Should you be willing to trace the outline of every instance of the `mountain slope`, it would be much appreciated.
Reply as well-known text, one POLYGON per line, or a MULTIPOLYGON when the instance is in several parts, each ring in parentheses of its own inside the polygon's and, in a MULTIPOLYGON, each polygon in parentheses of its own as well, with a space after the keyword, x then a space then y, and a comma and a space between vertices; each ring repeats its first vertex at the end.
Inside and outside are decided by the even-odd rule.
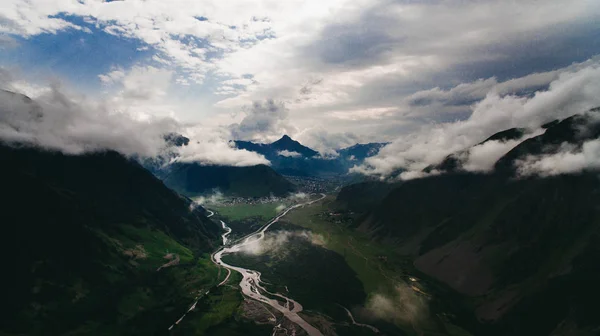
POLYGON ((336 176, 346 174, 349 168, 362 163, 365 158, 375 155, 386 143, 357 144, 353 146, 339 150, 337 157, 331 157, 323 158, 315 151, 284 135, 281 139, 269 144, 262 144, 245 141, 234 141, 237 148, 255 152, 264 155, 271 163, 273 168, 278 172, 285 175, 300 176, 316 176, 321 177, 336 176))
POLYGON ((352 161, 358 161, 360 162, 369 157, 376 155, 380 149, 389 143, 374 143, 358 144, 338 150, 340 157, 345 160, 352 161))
MULTIPOLYGON (((597 138, 600 134, 598 123, 588 115, 573 117, 548 125, 545 133, 524 141, 498 161, 495 172, 491 174, 478 174, 462 172, 456 167, 445 170, 453 173, 402 182, 355 224, 357 228, 370 233, 374 239, 392 241, 399 253, 412 256, 415 266, 427 276, 435 278, 451 287, 474 304, 474 313, 482 324, 473 333, 488 335, 512 335, 591 334, 600 327, 600 323, 591 316, 600 297, 600 291, 594 283, 600 280, 600 266, 592 261, 598 256, 597 244, 600 234, 600 181, 594 171, 543 178, 534 177, 515 179, 515 163, 530 155, 555 153, 565 142, 576 148, 585 140, 597 138)), ((519 132, 510 130, 489 138, 497 138, 519 132)))
POLYGON ((279 152, 286 151, 299 154, 301 157, 310 158, 318 155, 319 153, 307 147, 292 139, 289 136, 285 135, 278 140, 269 144, 259 144, 247 141, 242 141, 238 140, 234 142, 237 148, 246 150, 256 152, 265 156, 269 159, 279 156, 279 152))
POLYGON ((202 214, 202 210, 190 211, 190 201, 176 194, 138 164, 114 152, 74 156, 22 147, 17 148, 0 145, 0 174, 5 177, 3 192, 7 197, 3 199, 1 244, 4 254, 10 261, 3 271, 11 276, 2 277, 3 303, 0 332, 11 334, 147 334, 169 326, 192 298, 191 290, 212 285, 216 278, 216 271, 209 261, 198 257, 216 247, 218 227, 202 214), (167 262, 168 253, 180 259, 180 266, 167 268, 157 272, 157 268, 167 262))
POLYGON ((208 165, 192 162, 182 162, 176 161, 177 157, 176 147, 183 147, 189 144, 190 139, 179 134, 173 133, 165 135, 165 140, 172 146, 159 157, 146 159, 143 162, 144 167, 150 171, 172 188, 185 195, 193 196, 217 189, 229 195, 245 197, 263 197, 271 195, 283 196, 290 192, 295 191, 295 186, 268 166, 262 165, 238 167, 232 166, 208 165))
POLYGON ((319 153, 316 151, 299 143, 299 142, 292 139, 289 136, 285 135, 278 140, 270 144, 270 147, 277 151, 282 151, 286 150, 292 152, 298 153, 304 157, 313 157, 318 155, 319 153))
POLYGON ((195 163, 175 163, 169 168, 169 172, 164 177, 164 181, 168 186, 185 194, 192 195, 196 195, 204 192, 208 192, 216 188, 227 194, 244 197, 262 197, 271 195, 278 196, 284 196, 289 193, 295 191, 295 186, 268 166, 264 165, 260 165, 244 167, 222 166, 205 166, 195 163))
POLYGON ((261 144, 245 141, 234 141, 237 148, 256 152, 265 156, 271 163, 274 170, 281 174, 296 176, 324 176, 344 174, 347 170, 339 160, 333 159, 325 159, 320 157, 318 152, 311 149, 290 138, 289 136, 285 135, 281 139, 269 144, 261 144))

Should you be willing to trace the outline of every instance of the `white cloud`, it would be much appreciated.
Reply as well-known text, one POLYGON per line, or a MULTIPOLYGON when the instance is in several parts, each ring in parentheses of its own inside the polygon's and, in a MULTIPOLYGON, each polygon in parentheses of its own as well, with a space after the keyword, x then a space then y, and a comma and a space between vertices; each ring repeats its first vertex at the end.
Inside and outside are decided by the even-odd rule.
POLYGON ((338 155, 336 150, 354 145, 358 143, 374 142, 375 138, 371 136, 359 136, 350 132, 332 132, 323 126, 316 126, 314 127, 307 128, 294 135, 294 138, 303 144, 319 152, 324 157, 334 157, 338 155))
POLYGON ((304 200, 306 199, 310 196, 307 194, 302 192, 298 192, 298 193, 291 194, 291 195, 287 197, 293 201, 295 201, 304 200))
MULTIPOLYGON (((317 124, 326 125, 330 134, 352 133, 362 140, 374 134, 379 142, 415 130, 426 123, 465 119, 470 105, 494 92, 501 98, 508 93, 542 87, 557 79, 561 71, 549 71, 500 82, 517 74, 552 69, 590 54, 593 47, 583 46, 598 35, 588 29, 600 18, 600 5, 597 1, 573 0, 566 7, 563 0, 509 2, 498 0, 465 2, 456 0, 444 1, 406 2, 370 0, 292 1, 260 0, 237 2, 210 0, 200 2, 184 0, 73 1, 69 0, 4 0, 0 5, 0 33, 14 34, 27 39, 43 33, 54 34, 71 29, 90 30, 67 21, 75 17, 107 33, 140 41, 134 48, 155 54, 149 57, 156 71, 143 67, 124 70, 116 63, 114 70, 97 78, 108 86, 122 86, 110 103, 133 114, 170 116, 197 121, 199 117, 224 118, 216 115, 234 112, 243 107, 273 99, 289 108, 284 119, 254 116, 234 127, 241 138, 266 141, 285 133, 301 133, 317 124), (194 96, 197 83, 204 83, 198 91, 211 92, 194 101, 201 111, 194 114, 188 106, 173 99, 152 100, 147 98, 170 94, 160 88, 164 81, 190 87, 194 96)), ((310 144, 323 153, 331 153, 332 145, 310 144)), ((449 150, 442 149, 427 156, 432 159, 449 150)), ((466 140, 451 149, 474 144, 466 140)))
POLYGON ((197 162, 205 165, 209 165, 246 166, 250 166, 262 164, 270 165, 269 161, 259 154, 245 150, 240 150, 228 144, 227 140, 219 137, 205 137, 199 141, 197 138, 192 137, 190 143, 186 146, 179 148, 178 152, 179 156, 177 161, 184 162, 197 162))
POLYGON ((255 240, 241 247, 240 252, 251 255, 261 255, 265 253, 269 253, 272 254, 282 252, 280 253, 285 253, 287 249, 281 249, 286 246, 287 246, 289 241, 294 238, 304 239, 316 245, 323 245, 324 241, 323 237, 317 234, 315 234, 309 231, 278 231, 274 232, 270 231, 265 233, 264 239, 259 240, 255 240))
POLYGON ((199 205, 204 205, 206 204, 211 205, 220 204, 225 198, 223 194, 223 193, 216 189, 213 193, 205 196, 201 196, 195 197, 194 196, 192 205, 196 206, 199 205))
POLYGON ((122 80, 125 76, 125 72, 121 69, 117 69, 105 74, 101 74, 98 76, 101 81, 106 84, 111 84, 122 80))
POLYGON ((188 146, 176 148, 177 161, 221 165, 244 166, 270 163, 264 157, 255 153, 233 148, 229 143, 229 133, 223 128, 204 128, 198 124, 192 127, 183 125, 173 118, 159 116, 165 112, 157 110, 168 105, 164 100, 170 81, 170 73, 153 68, 135 67, 129 71, 123 71, 122 74, 109 76, 116 86, 117 92, 110 100, 93 100, 71 92, 55 84, 48 86, 33 84, 17 79, 3 68, 0 87, 17 92, 34 93, 35 100, 29 101, 21 95, 0 91, 0 140, 9 143, 20 142, 72 154, 77 154, 105 150, 115 150, 127 156, 153 157, 163 153, 166 147, 163 135, 173 132, 191 134, 192 138, 188 146))
POLYGON ((391 114, 391 112, 396 108, 382 107, 380 108, 371 108, 355 110, 338 111, 334 111, 328 112, 328 115, 332 117, 337 119, 352 120, 376 119, 380 119, 391 114))
POLYGON ((142 121, 129 114, 108 110, 105 105, 82 98, 70 96, 62 91, 60 87, 52 86, 48 92, 37 97, 35 101, 29 101, 21 95, 7 92, 0 92, 0 139, 5 142, 13 143, 17 142, 29 144, 70 154, 77 154, 105 150, 114 150, 128 156, 138 155, 143 156, 156 156, 165 146, 163 135, 178 128, 175 120, 162 118, 152 118, 142 121))
POLYGON ((537 156, 529 156, 522 160, 516 162, 519 174, 523 176, 535 175, 544 176, 552 176, 556 175, 578 173, 587 170, 595 170, 600 169, 600 139, 595 139, 583 143, 582 148, 575 148, 567 143, 563 144, 557 153, 537 156))
MULTIPOLYGON (((600 67, 597 61, 584 67, 561 72, 556 80, 552 81, 547 90, 538 92, 530 98, 510 95, 502 96, 492 90, 483 100, 472 106, 472 112, 468 120, 423 126, 418 132, 399 138, 389 145, 381 149, 378 155, 367 159, 366 164, 360 167, 355 167, 353 171, 371 174, 387 175, 400 168, 417 172, 428 166, 439 162, 449 154, 454 153, 472 146, 494 133, 514 127, 522 127, 534 130, 544 123, 556 119, 560 119, 583 112, 600 105, 600 98, 597 94, 600 89, 600 67)), ((494 143, 474 149, 475 156, 469 167, 474 170, 487 169, 490 159, 498 155, 514 144, 510 143, 494 143)))
POLYGON ((300 153, 292 151, 284 150, 282 151, 277 152, 277 155, 287 157, 293 157, 295 158, 303 156, 300 153))
POLYGON ((410 323, 417 326, 422 320, 428 316, 428 308, 427 299, 416 293, 414 289, 405 284, 399 284, 391 294, 382 294, 378 293, 370 296, 366 305, 366 309, 361 312, 368 317, 379 319, 398 324, 410 323))
POLYGON ((462 165, 462 168, 467 171, 474 172, 487 172, 491 171, 498 160, 512 149, 522 142, 523 138, 518 140, 500 141, 495 140, 489 141, 482 144, 471 147, 467 154, 467 158, 462 165))

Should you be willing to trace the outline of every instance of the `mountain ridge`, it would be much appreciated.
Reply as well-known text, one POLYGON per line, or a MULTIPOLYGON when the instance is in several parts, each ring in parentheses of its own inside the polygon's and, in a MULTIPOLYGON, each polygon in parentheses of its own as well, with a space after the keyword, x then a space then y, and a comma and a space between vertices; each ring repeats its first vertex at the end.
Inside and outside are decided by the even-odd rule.
POLYGON ((205 217, 203 208, 192 209, 190 200, 178 195, 136 162, 112 151, 101 152, 76 156, 19 145, 0 144, 1 174, 10 177, 3 185, 3 192, 11 196, 3 200, 1 241, 4 254, 11 256, 10 277, 2 277, 2 286, 5 290, 0 331, 7 334, 63 334, 71 332, 89 334, 147 334, 160 329, 177 318, 184 308, 181 303, 193 299, 192 289, 210 285, 216 278, 216 269, 201 256, 218 246, 219 226, 205 217), (177 254, 181 267, 175 266, 156 272, 157 268, 164 263, 168 253, 177 254), (128 302, 138 302, 132 308, 128 302))
MULTIPOLYGON (((600 280, 600 268, 592 261, 600 254, 594 243, 600 235, 600 183, 594 171, 546 177, 519 177, 515 164, 530 155, 546 155, 554 153, 566 142, 578 147, 582 142, 600 137, 600 125, 586 113, 547 125, 545 133, 523 141, 497 161, 495 171, 485 174, 462 171, 459 165, 439 175, 401 182, 389 188, 386 195, 356 218, 353 227, 370 235, 373 239, 392 244, 399 253, 410 257, 418 270, 452 288, 468 302, 479 302, 472 309, 480 324, 471 331, 475 334, 496 335, 548 335, 565 324, 582 334, 599 327, 589 313, 600 296, 600 292, 593 283, 600 280)), ((372 182, 370 186, 343 188, 338 197, 338 205, 348 210, 359 209, 356 204, 367 189, 371 196, 382 191, 372 182)), ((520 131, 506 130, 487 139, 498 139, 507 134, 520 137, 520 131)))
POLYGON ((198 163, 175 163, 170 165, 169 170, 163 176, 163 181, 170 187, 186 195, 193 196, 204 193, 210 192, 217 189, 226 194, 234 196, 247 197, 284 196, 295 191, 296 187, 290 182, 267 165, 259 165, 243 167, 211 165, 202 165, 198 163))
POLYGON ((341 149, 336 152, 338 156, 326 157, 322 157, 319 152, 303 145, 299 142, 290 138, 287 134, 275 142, 264 144, 238 140, 232 141, 237 148, 255 152, 265 156, 271 163, 273 168, 278 172, 285 175, 298 176, 313 176, 324 177, 339 176, 347 174, 349 169, 355 165, 362 163, 366 158, 375 155, 386 143, 378 143, 356 144, 352 146, 341 149))

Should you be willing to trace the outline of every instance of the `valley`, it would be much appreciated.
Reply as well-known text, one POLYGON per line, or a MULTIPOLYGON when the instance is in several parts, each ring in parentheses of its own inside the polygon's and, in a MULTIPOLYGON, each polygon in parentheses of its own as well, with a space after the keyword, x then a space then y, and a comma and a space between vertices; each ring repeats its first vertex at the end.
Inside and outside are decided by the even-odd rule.
MULTIPOLYGON (((246 297, 268 305, 275 310, 262 309, 263 314, 254 315, 254 319, 269 321, 275 335, 304 331, 311 335, 375 335, 471 335, 450 322, 446 316, 429 313, 430 290, 426 281, 416 279, 409 261, 396 256, 390 248, 374 243, 332 218, 329 210, 333 197, 324 195, 311 201, 291 205, 258 231, 237 239, 213 254, 213 261, 228 270, 226 277, 218 286, 232 285, 241 280, 228 274, 243 274, 239 287, 246 297), (370 299, 368 298, 399 295, 417 310, 412 310, 399 306, 392 316, 377 317, 365 307, 370 299), (281 321, 287 319, 295 323, 282 326, 281 321)), ((241 310, 252 310, 251 305, 242 305, 241 310)), ((232 218, 238 219, 237 212, 231 210, 232 218)), ((228 226, 224 226, 224 236, 229 234, 228 226)))
POLYGON ((0 251, 5 258, 0 284, 0 336, 600 336, 600 3, 596 0, 501 1, 425 0, 396 1, 152 0, 2 0, 0 7, 0 251))

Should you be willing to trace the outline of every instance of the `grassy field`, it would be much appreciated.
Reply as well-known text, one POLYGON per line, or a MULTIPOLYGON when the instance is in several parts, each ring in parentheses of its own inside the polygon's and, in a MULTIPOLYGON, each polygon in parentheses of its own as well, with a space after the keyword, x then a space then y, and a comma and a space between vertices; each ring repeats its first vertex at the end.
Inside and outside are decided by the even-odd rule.
MULTIPOLYGON (((287 222, 303 227, 321 235, 325 243, 325 247, 342 255, 348 265, 352 268, 363 285, 365 293, 369 296, 380 294, 386 295, 394 293, 396 287, 401 284, 408 284, 427 302, 435 292, 429 287, 427 282, 422 279, 413 283, 410 278, 419 273, 414 268, 410 259, 395 253, 392 247, 381 244, 375 243, 367 236, 351 228, 346 227, 343 223, 336 223, 336 216, 331 216, 329 206, 333 198, 329 197, 321 202, 292 211, 283 220, 287 222)), ((402 322, 398 324, 406 333, 413 335, 437 335, 470 336, 468 332, 435 315, 440 312, 432 312, 430 317, 423 320, 416 324, 402 322)))
POLYGON ((341 224, 333 223, 320 215, 329 211, 328 205, 332 199, 328 198, 321 202, 292 211, 284 218, 286 222, 303 227, 323 236, 327 248, 341 254, 356 273, 363 284, 366 293, 372 293, 378 291, 387 291, 392 289, 395 281, 407 275, 398 270, 389 270, 389 264, 409 264, 407 260, 398 258, 391 249, 374 243, 366 236, 341 224), (381 261, 387 258, 387 262, 381 261))
POLYGON ((219 215, 225 217, 230 220, 235 221, 253 217, 258 217, 262 220, 266 221, 277 215, 277 207, 281 205, 281 203, 263 203, 259 204, 242 204, 218 206, 206 206, 210 209, 214 211, 219 215))

